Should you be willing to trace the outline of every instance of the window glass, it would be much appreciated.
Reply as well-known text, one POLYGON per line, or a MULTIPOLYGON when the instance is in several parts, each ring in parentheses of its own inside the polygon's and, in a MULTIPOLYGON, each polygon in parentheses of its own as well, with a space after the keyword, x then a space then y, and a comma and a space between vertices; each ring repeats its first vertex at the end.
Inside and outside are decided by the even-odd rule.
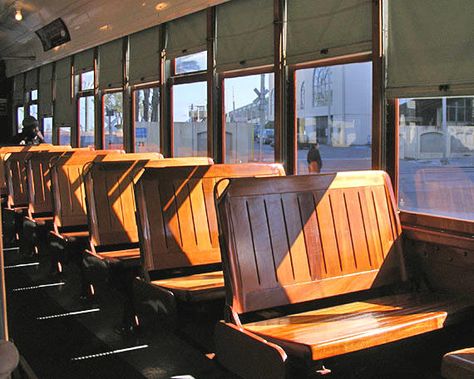
POLYGON ((270 162, 274 161, 274 115, 273 111, 274 73, 224 79, 225 112, 226 154, 225 159, 227 163, 233 163, 266 161, 270 162))
POLYGON ((38 100, 38 90, 32 90, 30 94, 30 99, 31 101, 35 101, 38 100))
POLYGON ((474 220, 474 193, 473 189, 474 169, 474 97, 468 97, 448 98, 435 98, 399 99, 399 207, 404 210, 426 213, 469 220, 474 220))
POLYGON ((95 137, 94 139, 95 131, 95 127, 94 96, 79 97, 79 125, 80 129, 79 134, 80 139, 79 144, 80 147, 84 147, 95 146, 95 137))
POLYGON ((158 152, 160 149, 160 122, 159 115, 160 93, 158 87, 136 90, 134 93, 135 108, 134 119, 135 141, 135 152, 158 152))
POLYGON ((103 97, 104 107, 104 117, 103 121, 104 127, 104 149, 124 149, 123 140, 123 96, 122 92, 106 93, 103 97))
POLYGON ((309 167, 308 160, 312 161, 311 166, 311 172, 331 172, 349 170, 371 169, 372 113, 372 62, 366 62, 296 70, 296 84, 297 160, 298 164, 297 169, 298 174, 309 174, 309 167))
POLYGON ((44 118, 43 119, 43 136, 46 143, 52 144, 52 140, 53 140, 52 136, 53 124, 53 118, 51 117, 46 117, 44 118))
POLYGON ((197 53, 188 55, 176 58, 175 63, 175 74, 182 74, 194 72, 207 70, 207 51, 197 53))
POLYGON ((94 71, 89 71, 80 74, 80 87, 81 91, 92 90, 94 89, 94 71))
POLYGON ((71 145, 71 128, 69 127, 60 127, 58 131, 59 135, 58 141, 59 139, 59 145, 71 145))
POLYGON ((20 132, 21 132, 22 128, 22 123, 24 119, 24 107, 22 106, 18 107, 17 108, 17 131, 20 132))
POLYGON ((37 119, 38 119, 38 105, 36 104, 31 104, 29 107, 29 114, 37 119))
POLYGON ((195 83, 177 85, 173 86, 173 122, 174 144, 174 157, 187 156, 207 156, 207 86, 206 82, 197 82, 195 83))

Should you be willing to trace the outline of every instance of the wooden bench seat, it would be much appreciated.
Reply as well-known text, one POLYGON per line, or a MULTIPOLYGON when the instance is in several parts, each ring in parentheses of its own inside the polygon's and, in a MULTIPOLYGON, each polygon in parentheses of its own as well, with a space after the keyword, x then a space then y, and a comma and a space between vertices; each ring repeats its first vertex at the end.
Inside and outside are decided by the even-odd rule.
POLYGON ((33 251, 38 252, 45 249, 47 245, 49 231, 53 229, 53 205, 51 187, 51 164, 57 159, 63 155, 72 153, 73 149, 66 148, 62 149, 57 148, 52 151, 31 152, 25 157, 27 178, 28 213, 23 222, 23 229, 22 250, 29 252, 33 251))
POLYGON ((173 318, 177 300, 187 302, 196 302, 224 298, 224 284, 221 270, 221 259, 218 238, 218 230, 213 195, 216 182, 223 178, 270 176, 284 175, 284 168, 279 164, 251 164, 220 164, 209 166, 191 166, 171 168, 146 167, 135 186, 140 243, 145 276, 145 282, 138 279, 135 283, 137 296, 135 297, 138 304, 161 303, 160 309, 168 308, 165 313, 173 318), (162 290, 142 290, 145 285, 162 290), (152 296, 144 299, 142 293, 152 296), (161 298, 164 293, 166 299, 161 298))
MULTIPOLYGON (((51 187, 53 206, 53 229, 50 234, 50 248, 52 255, 52 264, 62 269, 63 264, 73 260, 82 271, 82 251, 88 247, 89 237, 87 222, 85 199, 85 191, 82 176, 83 167, 88 163, 109 154, 115 155, 125 153, 120 150, 76 150, 66 154, 55 160, 50 169, 52 182, 51 187)), ((83 292, 88 291, 84 287, 83 292)))
POLYGON ((141 273, 139 243, 133 187, 133 181, 143 168, 149 165, 159 166, 176 166, 190 164, 209 164, 212 160, 206 157, 181 158, 165 159, 158 153, 138 153, 136 154, 125 154, 120 157, 106 157, 99 162, 94 160, 85 170, 84 177, 88 222, 90 237, 89 246, 84 257, 84 264, 86 268, 87 280, 96 288, 104 283, 112 283, 114 287, 125 293, 127 299, 124 308, 124 324, 134 323, 131 289, 133 278, 141 273))
POLYGON ((451 352, 446 354, 443 358, 441 372, 442 376, 447 379, 474 379, 474 348, 471 347, 451 352))
POLYGON ((70 149, 70 147, 48 145, 44 144, 36 146, 20 147, 20 149, 12 151, 4 155, 5 172, 5 176, 8 190, 7 205, 5 209, 5 214, 7 218, 6 224, 12 224, 9 220, 13 220, 15 234, 21 241, 23 232, 23 218, 28 214, 29 206, 28 189, 27 166, 26 162, 28 158, 32 154, 40 152, 56 151, 63 152, 70 149))
MULTIPOLYGON (((243 368, 250 354, 268 354, 269 348, 273 353, 272 358, 280 367, 288 355, 314 365, 324 359, 380 345, 443 328, 447 325, 465 320, 474 314, 474 297, 465 298, 429 292, 411 292, 401 289, 410 287, 402 247, 401 227, 389 179, 385 173, 378 171, 364 171, 280 178, 242 179, 230 179, 222 195, 217 199, 222 251, 227 292, 226 305, 227 320, 216 327, 216 354, 222 364, 243 377, 253 377, 248 367, 243 368), (336 303, 339 295, 346 295, 337 305, 327 308, 310 307, 315 301, 330 298, 336 303), (266 316, 273 310, 279 310, 280 317, 266 316), (249 316, 257 317, 257 321, 244 323, 249 316), (241 346, 228 346, 232 340, 240 342, 241 346), (307 307, 305 312, 297 311, 303 304, 307 307), (246 332, 236 336, 239 330, 246 332), (380 298, 381 293, 389 295, 380 298)), ((276 374, 268 370, 259 377, 272 377, 276 374)))

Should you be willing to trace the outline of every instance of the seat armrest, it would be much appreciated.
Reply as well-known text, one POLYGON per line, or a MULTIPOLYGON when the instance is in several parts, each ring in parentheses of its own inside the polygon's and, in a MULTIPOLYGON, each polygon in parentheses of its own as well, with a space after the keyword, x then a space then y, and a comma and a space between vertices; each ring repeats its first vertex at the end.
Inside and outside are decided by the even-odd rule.
POLYGON ((287 375, 287 355, 281 347, 264 339, 233 324, 221 321, 216 324, 214 336, 216 353, 219 363, 229 370, 243 378, 278 379, 284 379, 287 375))

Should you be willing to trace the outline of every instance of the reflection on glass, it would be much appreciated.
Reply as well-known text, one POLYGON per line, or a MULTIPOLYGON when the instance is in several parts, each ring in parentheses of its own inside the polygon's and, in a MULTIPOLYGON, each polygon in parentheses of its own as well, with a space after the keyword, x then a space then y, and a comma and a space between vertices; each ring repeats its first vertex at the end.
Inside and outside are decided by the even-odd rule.
POLYGON ((79 135, 80 139, 79 144, 80 147, 94 147, 94 143, 95 139, 94 136, 95 132, 94 101, 94 96, 88 96, 84 97, 79 97, 79 124, 80 128, 79 135))
POLYGON ((321 172, 330 172, 367 169, 371 169, 372 111, 372 66, 371 62, 366 62, 296 70, 296 104, 300 105, 296 108, 297 128, 297 174, 308 174, 308 158, 315 154, 308 154, 312 146, 318 149, 322 160, 321 172), (300 89, 304 82, 304 90, 300 89))
POLYGON ((71 145, 71 128, 69 127, 60 127, 58 132, 59 134, 59 145, 71 145))
POLYGON ((225 97, 225 129, 226 137, 225 141, 226 163, 256 162, 263 161, 274 162, 274 111, 273 107, 274 85, 274 74, 261 74, 224 79, 225 97))
POLYGON ((22 105, 21 107, 17 107, 17 131, 20 132, 21 132, 22 128, 22 123, 24 119, 24 108, 22 105))
POLYGON ((29 112, 30 116, 32 116, 36 118, 34 119, 38 119, 38 105, 36 104, 31 104, 29 107, 29 112))
POLYGON ((104 123, 104 149, 124 149, 123 140, 123 96, 122 92, 107 93, 103 96, 104 108, 103 125, 104 123))
POLYGON ((38 90, 32 90, 30 94, 30 97, 31 101, 39 100, 38 99, 38 90))
POLYGON ((134 120, 135 140, 135 152, 158 152, 160 147, 160 126, 159 111, 160 93, 158 87, 137 90, 134 92, 135 110, 134 120))
POLYGON ((89 71, 81 74, 80 75, 80 80, 81 82, 80 87, 81 91, 92 90, 94 89, 94 71, 89 71))
POLYGON ((474 193, 473 189, 474 173, 474 97, 444 98, 435 98, 399 99, 399 207, 404 210, 433 214, 470 220, 474 220, 474 193))
POLYGON ((198 82, 196 83, 177 85, 173 86, 173 122, 174 144, 174 157, 187 156, 207 156, 207 86, 206 82, 198 82))
POLYGON ((175 62, 176 66, 175 71, 176 74, 181 74, 194 72, 207 70, 207 51, 197 53, 188 55, 176 58, 175 62))
POLYGON ((52 144, 52 140, 53 122, 53 118, 51 117, 46 117, 44 118, 43 119, 43 136, 46 143, 52 144))

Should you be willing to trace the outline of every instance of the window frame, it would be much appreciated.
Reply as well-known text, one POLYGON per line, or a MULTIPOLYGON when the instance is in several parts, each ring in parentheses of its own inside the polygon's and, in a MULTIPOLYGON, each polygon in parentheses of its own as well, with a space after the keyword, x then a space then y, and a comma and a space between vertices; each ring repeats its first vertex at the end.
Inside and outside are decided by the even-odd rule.
MULTIPOLYGON (((125 121, 125 100, 126 92, 121 88, 114 88, 112 89, 103 90, 100 96, 101 109, 100 132, 100 138, 103 149, 108 150, 105 144, 105 119, 106 115, 105 108, 105 101, 104 97, 111 94, 118 93, 122 93, 122 103, 123 121, 125 121)), ((126 150, 125 132, 123 129, 123 137, 122 150, 126 150)))
MULTIPOLYGON (((189 73, 179 74, 175 74, 176 70, 176 58, 169 60, 171 76, 166 80, 169 97, 168 108, 169 110, 168 123, 167 127, 169 127, 169 149, 171 158, 175 156, 174 145, 174 102, 173 87, 176 85, 197 83, 200 82, 205 82, 208 89, 210 84, 208 79, 209 65, 208 61, 208 69, 204 71, 200 71, 189 73)), ((211 121, 210 123, 211 118, 207 116, 207 125, 208 141, 210 131, 211 121)), ((209 109, 209 95, 207 95, 207 109, 209 109)), ((208 144, 207 154, 209 157, 209 142, 208 144)), ((160 93, 160 98, 162 97, 160 93)))
MULTIPOLYGON (((461 248, 468 246, 472 246, 472 238, 474 235, 474 221, 472 221, 439 215, 405 210, 399 210, 400 218, 402 224, 403 230, 411 233, 411 238, 423 241, 433 241, 437 243, 453 245, 454 244, 461 248)), ((387 134, 387 151, 392 152, 387 158, 387 169, 392 179, 395 200, 398 206, 399 196, 399 146, 400 140, 399 136, 400 128, 399 98, 387 100, 387 130, 394 130, 393 134, 387 134)))
MULTIPOLYGON (((372 88, 375 81, 380 82, 376 74, 375 64, 372 52, 367 52, 331 58, 291 65, 288 66, 290 86, 289 100, 287 109, 288 115, 288 124, 289 133, 287 142, 289 146, 288 153, 288 171, 292 174, 297 174, 298 170, 298 140, 297 135, 298 131, 297 122, 297 118, 299 107, 296 94, 299 89, 297 88, 296 71, 306 69, 313 69, 357 63, 372 63, 372 88)), ((374 108, 375 102, 374 100, 376 95, 372 89, 371 93, 372 99, 372 136, 371 149, 372 153, 371 160, 371 165, 372 169, 378 169, 380 163, 374 160, 374 151, 378 153, 381 147, 375 137, 377 128, 377 124, 375 119, 376 115, 374 108)), ((313 84, 311 89, 314 91, 313 84)), ((313 101, 311 106, 314 106, 313 101)))
POLYGON ((159 134, 160 138, 159 145, 159 149, 158 153, 162 153, 163 149, 162 138, 163 133, 162 130, 161 108, 162 104, 161 100, 162 94, 162 85, 161 81, 154 81, 152 82, 142 83, 131 87, 131 96, 132 108, 131 117, 132 115, 131 130, 130 141, 132 149, 131 150, 132 152, 136 152, 135 140, 136 126, 136 111, 137 113, 136 104, 136 91, 147 89, 158 88, 160 99, 158 104, 160 108, 158 112, 159 116, 159 134))
POLYGON ((97 134, 96 129, 96 102, 95 89, 97 84, 96 79, 96 70, 92 68, 92 70, 81 72, 75 75, 76 77, 77 88, 76 95, 76 112, 77 118, 76 122, 77 128, 77 139, 76 143, 79 148, 80 146, 81 129, 80 126, 80 97, 88 97, 92 96, 94 100, 94 147, 97 148, 98 146, 96 139, 97 134), (87 72, 93 72, 94 79, 93 88, 91 89, 82 90, 82 75, 87 72))
MULTIPOLYGON (((221 111, 219 115, 220 119, 220 139, 218 142, 221 146, 219 158, 221 162, 225 162, 226 158, 226 127, 225 104, 225 79, 237 78, 256 75, 267 74, 271 74, 276 75, 273 65, 269 65, 260 67, 226 72, 218 74, 218 81, 220 89, 219 104, 221 111)), ((275 116, 275 101, 272 102, 273 109, 273 113, 275 116)), ((275 145, 274 154, 274 161, 276 158, 276 147, 275 145)), ((275 134, 276 136, 276 122, 274 122, 275 134)), ((272 96, 270 92, 268 96, 272 96)), ((275 89, 274 85, 273 92, 275 89)))

